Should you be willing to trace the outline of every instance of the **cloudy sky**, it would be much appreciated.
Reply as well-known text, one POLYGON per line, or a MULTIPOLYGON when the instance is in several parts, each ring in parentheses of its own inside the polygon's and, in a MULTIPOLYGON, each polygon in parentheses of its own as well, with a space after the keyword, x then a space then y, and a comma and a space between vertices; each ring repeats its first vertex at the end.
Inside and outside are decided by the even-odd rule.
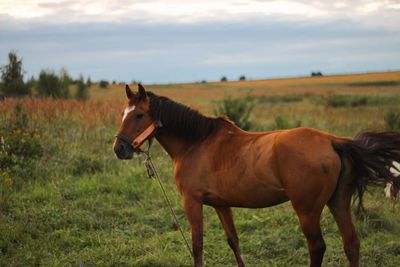
POLYGON ((60 1, 38 0, 0 0, 0 65, 6 64, 8 51, 15 49, 22 58, 27 76, 37 75, 41 69, 58 69, 65 67, 74 78, 82 74, 95 80, 104 79, 128 82, 138 80, 147 83, 159 83, 210 80, 218 80, 224 75, 231 79, 236 79, 242 74, 254 79, 260 78, 308 75, 311 71, 318 70, 324 73, 343 73, 400 69, 400 0, 309 1, 305 0, 115 0, 72 0, 60 1))

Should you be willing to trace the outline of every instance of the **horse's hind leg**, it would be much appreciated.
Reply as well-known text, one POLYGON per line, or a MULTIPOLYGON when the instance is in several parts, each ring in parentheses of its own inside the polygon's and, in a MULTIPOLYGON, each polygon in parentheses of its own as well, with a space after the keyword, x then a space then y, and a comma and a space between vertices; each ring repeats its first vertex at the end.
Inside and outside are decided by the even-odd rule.
POLYGON ((321 212, 311 213, 303 213, 296 210, 298 215, 301 227, 304 234, 307 240, 308 248, 310 256, 310 266, 312 267, 317 266, 321 266, 326 247, 324 240, 322 236, 320 225, 320 220, 321 212))
POLYGON ((359 255, 360 243, 352 221, 351 212, 350 207, 346 210, 339 210, 330 207, 331 213, 332 213, 340 231, 344 247, 345 252, 348 259, 351 267, 355 267, 359 265, 359 255))
POLYGON ((241 256, 240 250, 239 247, 239 241, 234 224, 233 219, 232 212, 230 207, 214 207, 223 226, 225 233, 226 234, 228 243, 234 253, 239 267, 244 267, 245 265, 241 256))
POLYGON ((355 267, 359 265, 359 254, 360 244, 352 219, 350 203, 351 201, 351 197, 355 189, 342 182, 340 182, 337 189, 335 193, 332 197, 327 204, 338 226, 342 239, 344 245, 344 249, 347 257, 349 261, 351 267, 355 267))

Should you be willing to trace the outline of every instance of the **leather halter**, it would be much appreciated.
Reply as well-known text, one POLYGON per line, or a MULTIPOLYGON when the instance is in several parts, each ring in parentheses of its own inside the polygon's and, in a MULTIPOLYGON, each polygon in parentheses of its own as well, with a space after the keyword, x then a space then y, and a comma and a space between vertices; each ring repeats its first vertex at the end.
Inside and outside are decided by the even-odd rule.
POLYGON ((147 140, 149 141, 149 150, 152 143, 152 138, 148 138, 153 134, 157 127, 155 123, 152 123, 140 134, 134 139, 129 138, 121 134, 119 134, 115 135, 116 138, 121 141, 127 144, 135 150, 141 151, 139 147, 147 140))

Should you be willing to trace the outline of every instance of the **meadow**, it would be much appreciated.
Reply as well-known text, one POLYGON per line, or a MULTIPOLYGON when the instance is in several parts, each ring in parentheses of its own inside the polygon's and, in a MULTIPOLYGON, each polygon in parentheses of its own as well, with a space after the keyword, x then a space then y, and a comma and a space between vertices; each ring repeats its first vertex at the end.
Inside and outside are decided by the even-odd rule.
MULTIPOLYGON (((94 84, 90 89, 90 101, 58 100, 48 98, 4 99, 0 104, 0 266, 191 266, 192 262, 164 200, 157 182, 148 178, 143 165, 143 156, 137 156, 129 161, 117 160, 112 150, 114 136, 119 126, 124 96, 124 84, 112 84, 105 90, 94 84)), ((336 135, 350 137, 363 130, 383 130, 388 128, 385 115, 400 112, 400 72, 377 73, 248 81, 155 85, 145 85, 147 89, 193 107, 211 116, 217 102, 227 97, 251 97, 255 107, 250 119, 254 132, 302 126, 321 129, 336 135)), ((266 209, 233 209, 243 257, 248 266, 305 266, 309 263, 306 242, 298 224, 297 218, 289 203, 266 209)), ((366 211, 355 220, 361 243, 361 266, 398 266, 400 259, 400 208, 384 197, 383 188, 369 188, 364 201, 366 211)), ((236 266, 233 254, 230 250, 218 219, 213 209, 206 206, 204 216, 205 231, 204 246, 205 266, 236 266)), ((186 235, 190 239, 189 227, 182 209, 182 204, 172 176, 172 161, 159 145, 155 144, 151 152, 153 159, 186 235)), ((346 266, 347 262, 336 225, 327 209, 323 212, 322 227, 327 247, 323 266, 346 266)))

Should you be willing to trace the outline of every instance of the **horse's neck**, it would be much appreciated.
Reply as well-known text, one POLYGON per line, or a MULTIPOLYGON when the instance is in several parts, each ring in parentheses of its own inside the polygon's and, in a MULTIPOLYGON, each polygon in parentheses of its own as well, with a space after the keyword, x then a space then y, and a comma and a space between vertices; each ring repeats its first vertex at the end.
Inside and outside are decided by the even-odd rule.
POLYGON ((180 156, 187 147, 187 143, 182 139, 174 136, 162 134, 163 135, 157 135, 156 138, 163 148, 165 149, 172 159, 175 159, 180 156))
MULTIPOLYGON (((193 142, 188 141, 181 137, 177 136, 173 134, 167 133, 159 133, 155 136, 157 140, 161 145, 167 152, 173 160, 179 159, 181 155, 184 155, 187 150, 193 145, 193 142)), ((227 123, 223 129, 223 133, 236 134, 241 134, 245 133, 243 130, 232 124, 227 123)), ((216 138, 215 137, 210 138, 216 138)))

